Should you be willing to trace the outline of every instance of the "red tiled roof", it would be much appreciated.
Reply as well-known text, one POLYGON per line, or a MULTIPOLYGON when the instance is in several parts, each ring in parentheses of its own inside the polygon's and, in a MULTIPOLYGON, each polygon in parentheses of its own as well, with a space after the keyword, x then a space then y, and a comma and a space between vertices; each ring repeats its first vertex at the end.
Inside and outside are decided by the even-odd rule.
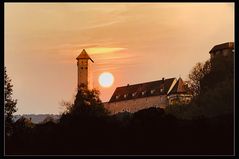
POLYGON ((216 45, 211 49, 209 53, 215 52, 219 50, 228 49, 234 49, 234 42, 226 42, 228 43, 224 43, 222 44, 216 45))
POLYGON ((89 59, 93 62, 94 62, 90 57, 85 50, 86 49, 83 49, 79 56, 76 58, 77 60, 82 59, 89 59))
POLYGON ((167 93, 170 88, 170 87, 175 79, 176 78, 171 78, 167 79, 163 79, 161 80, 144 83, 137 84, 124 86, 116 88, 109 102, 114 102, 126 100, 139 98, 151 96, 155 96, 164 94, 168 94, 167 93), (142 92, 145 92, 143 95, 142 92), (126 95, 126 97, 123 96, 126 95), (115 97, 118 96, 118 98, 115 97))

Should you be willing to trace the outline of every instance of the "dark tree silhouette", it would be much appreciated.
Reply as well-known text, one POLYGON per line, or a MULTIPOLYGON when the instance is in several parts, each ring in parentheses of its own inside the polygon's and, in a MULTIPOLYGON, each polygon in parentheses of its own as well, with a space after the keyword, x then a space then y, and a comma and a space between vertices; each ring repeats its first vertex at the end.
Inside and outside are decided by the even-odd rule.
POLYGON ((190 86, 191 92, 193 92, 194 97, 197 97, 200 93, 202 85, 202 80, 205 76, 209 74, 211 70, 211 64, 209 60, 204 63, 198 63, 194 66, 189 75, 190 82, 190 86))
POLYGON ((99 97, 99 91, 95 89, 91 90, 88 89, 84 86, 80 86, 76 95, 75 100, 73 104, 69 104, 68 102, 65 102, 67 110, 62 114, 61 120, 62 120, 68 117, 78 118, 87 117, 94 117, 92 118, 99 117, 105 117, 109 114, 108 110, 105 109, 103 104, 99 97))
POLYGON ((5 104, 4 110, 5 126, 6 134, 9 135, 12 133, 13 115, 17 110, 16 106, 17 102, 18 101, 12 98, 13 91, 12 87, 14 86, 11 83, 11 79, 9 78, 7 74, 6 68, 5 66, 4 79, 4 106, 5 104))

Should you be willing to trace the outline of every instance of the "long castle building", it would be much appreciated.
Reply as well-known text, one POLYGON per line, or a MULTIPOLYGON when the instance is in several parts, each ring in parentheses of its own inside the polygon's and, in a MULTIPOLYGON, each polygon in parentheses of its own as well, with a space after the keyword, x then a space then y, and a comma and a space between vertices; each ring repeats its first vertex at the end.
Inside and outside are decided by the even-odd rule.
POLYGON ((166 79, 162 78, 162 80, 155 81, 137 84, 124 86, 120 87, 117 87, 109 101, 103 105, 113 114, 115 114, 121 112, 136 112, 142 109, 153 107, 161 108, 165 108, 169 105, 180 103, 189 103, 191 100, 192 96, 189 92, 187 86, 181 78, 178 79, 174 78, 170 78, 166 79))

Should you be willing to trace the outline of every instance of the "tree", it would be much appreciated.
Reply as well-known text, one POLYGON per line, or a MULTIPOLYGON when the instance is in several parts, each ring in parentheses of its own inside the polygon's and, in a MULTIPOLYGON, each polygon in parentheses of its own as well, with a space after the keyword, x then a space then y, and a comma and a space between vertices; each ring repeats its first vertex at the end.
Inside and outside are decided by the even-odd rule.
POLYGON ((108 115, 109 112, 105 109, 103 104, 99 97, 99 91, 95 89, 91 90, 89 90, 84 86, 80 86, 76 95, 75 100, 73 104, 71 104, 68 102, 62 102, 62 106, 63 104, 66 108, 66 110, 64 114, 63 112, 61 119, 65 118, 65 117, 70 115, 72 117, 103 117, 107 115, 108 115))
POLYGON ((5 126, 7 135, 11 134, 12 130, 13 116, 13 112, 14 114, 17 110, 16 106, 17 102, 18 101, 12 98, 13 88, 12 90, 13 85, 11 83, 11 79, 8 77, 7 73, 6 68, 5 66, 4 79, 4 104, 5 106, 4 110, 5 126))
POLYGON ((202 109, 203 114, 208 117, 212 117, 220 115, 231 114, 233 114, 233 108, 234 94, 233 90, 234 88, 233 79, 228 79, 221 82, 216 83, 215 86, 202 93, 200 99, 200 105, 202 105, 201 109, 202 109))
POLYGON ((83 86, 81 87, 80 87, 76 96, 75 103, 74 101, 74 105, 71 110, 71 113, 77 113, 75 114, 82 113, 86 113, 89 115, 103 116, 107 114, 107 110, 105 109, 103 104, 99 97, 100 92, 99 91, 95 89, 91 90, 89 90, 85 87, 83 86))
POLYGON ((195 97, 199 95, 201 90, 201 85, 203 78, 209 74, 211 70, 211 64, 209 60, 204 63, 197 63, 193 68, 189 75, 190 83, 190 88, 193 93, 194 98, 195 97))
MULTIPOLYGON (((222 56, 218 56, 217 58, 209 60, 204 63, 197 63, 189 75, 190 81, 192 84, 191 89, 194 94, 194 99, 193 104, 198 111, 202 114, 207 117, 211 117, 226 114, 232 114, 233 110, 233 99, 234 101, 233 95, 234 81, 233 77, 234 73, 233 56, 226 57, 222 56)), ((192 106, 189 107, 193 108, 192 106)))
POLYGON ((41 124, 52 123, 56 123, 55 119, 51 116, 49 114, 41 123, 41 124))

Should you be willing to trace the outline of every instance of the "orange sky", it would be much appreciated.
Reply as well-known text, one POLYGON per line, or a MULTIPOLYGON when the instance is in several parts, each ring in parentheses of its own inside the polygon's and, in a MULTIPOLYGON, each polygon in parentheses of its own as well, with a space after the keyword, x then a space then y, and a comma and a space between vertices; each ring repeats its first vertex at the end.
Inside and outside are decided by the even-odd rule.
POLYGON ((101 93, 101 99, 105 101, 109 100, 115 88, 123 85, 158 80, 163 77, 168 78, 181 76, 183 79, 187 79, 188 74, 196 62, 203 62, 209 58, 209 51, 214 45, 225 42, 234 41, 234 3, 30 3, 5 3, 4 35, 5 57, 5 65, 14 86, 14 98, 18 99, 18 112, 15 114, 30 113, 58 113, 62 111, 61 107, 59 103, 63 100, 72 101, 76 92, 77 78, 77 74, 76 57, 84 47, 95 62, 93 66, 94 86, 100 89, 101 93), (98 83, 98 76, 105 71, 111 72, 115 78, 115 82, 111 88, 101 88, 98 83))

